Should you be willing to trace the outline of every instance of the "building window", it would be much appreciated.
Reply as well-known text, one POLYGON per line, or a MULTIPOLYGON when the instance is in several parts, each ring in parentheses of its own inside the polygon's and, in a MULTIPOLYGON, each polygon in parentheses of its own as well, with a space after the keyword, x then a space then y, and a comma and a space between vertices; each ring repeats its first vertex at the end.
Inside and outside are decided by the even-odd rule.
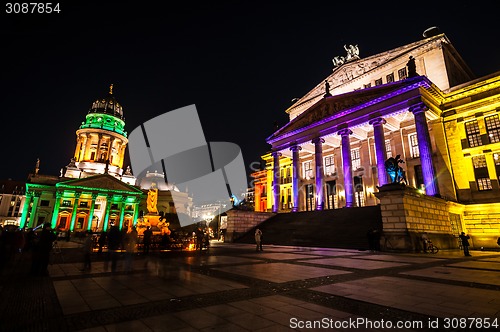
POLYGON ((497 114, 491 116, 489 116, 484 119, 489 139, 490 143, 493 143, 500 142, 500 122, 499 118, 497 114))
POLYGON ((364 84, 364 88, 370 88, 371 87, 371 83, 367 83, 369 84, 364 84))
POLYGON ((385 145, 387 158, 391 158, 392 157, 392 153, 391 142, 390 140, 385 140, 385 145))
POLYGON ((394 82, 394 73, 391 73, 387 75, 386 78, 387 83, 394 82))
POLYGON ((334 156, 332 155, 324 158, 325 174, 326 175, 328 176, 333 174, 335 172, 334 163, 334 156))
POLYGON ((486 161, 485 155, 480 155, 472 157, 472 161, 474 169, 474 172, 477 183, 478 189, 479 191, 490 190, 492 189, 491 182, 488 171, 486 161))
POLYGON ((47 200, 41 200, 40 205, 41 206, 43 206, 48 207, 49 205, 49 201, 47 200))
POLYGON ((409 135, 409 141, 411 157, 414 158, 418 158, 419 156, 419 151, 417 135, 418 134, 414 133, 409 135))
POLYGON ((500 154, 498 153, 494 153, 493 155, 495 166, 497 177, 500 181, 500 154))
POLYGON ((67 218, 66 216, 62 216, 60 219, 59 224, 57 227, 57 228, 64 229, 66 228, 67 218))
POLYGON ((474 147, 482 145, 479 128, 477 120, 473 120, 465 123, 465 128, 468 141, 469 145, 469 147, 474 147))
POLYGON ((398 70, 398 74, 399 80, 403 80, 407 78, 407 71, 406 67, 398 70))
POLYGON ((382 85, 382 78, 378 78, 380 79, 376 79, 375 82, 375 86, 382 85))
POLYGON ((81 201, 79 204, 80 207, 83 208, 87 208, 88 206, 88 202, 86 201, 81 201))
POLYGON ((365 206, 364 190, 362 177, 358 176, 354 176, 353 180, 354 184, 354 193, 356 204, 357 207, 361 207, 365 206))
POLYGON ((62 205, 64 207, 71 207, 71 201, 69 200, 63 200, 62 205))
POLYGON ((351 150, 351 158, 352 166, 353 170, 356 170, 360 168, 361 167, 360 150, 358 147, 357 149, 355 149, 351 150))
POLYGON ((313 174, 312 165, 311 161, 308 161, 303 163, 303 172, 304 172, 303 176, 306 180, 307 179, 313 178, 313 174))

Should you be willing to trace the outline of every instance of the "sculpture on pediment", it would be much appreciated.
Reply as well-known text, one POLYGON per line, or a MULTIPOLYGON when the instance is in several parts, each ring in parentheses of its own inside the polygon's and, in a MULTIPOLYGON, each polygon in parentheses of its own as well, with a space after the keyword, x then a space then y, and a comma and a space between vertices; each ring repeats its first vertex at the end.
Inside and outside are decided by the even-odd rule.
POLYGON ((337 56, 333 58, 332 61, 335 67, 341 66, 345 61, 345 58, 342 56, 337 56))
POLYGON ((399 164, 405 162, 400 158, 400 154, 395 157, 391 157, 386 160, 384 165, 385 165, 386 170, 390 177, 392 183, 404 184, 407 185, 407 181, 405 175, 405 173, 403 169, 399 164))
POLYGON ((324 97, 327 97, 332 96, 330 92, 330 85, 328 81, 329 80, 325 80, 325 92, 324 97))
POLYGON ((407 63, 408 73, 408 77, 413 77, 418 76, 418 73, 416 71, 416 65, 415 58, 412 56, 410 56, 408 61, 407 63))
POLYGON ((346 50, 347 54, 346 58, 346 62, 349 61, 356 60, 360 58, 359 55, 359 49, 358 45, 350 45, 348 46, 344 45, 344 49, 346 50))

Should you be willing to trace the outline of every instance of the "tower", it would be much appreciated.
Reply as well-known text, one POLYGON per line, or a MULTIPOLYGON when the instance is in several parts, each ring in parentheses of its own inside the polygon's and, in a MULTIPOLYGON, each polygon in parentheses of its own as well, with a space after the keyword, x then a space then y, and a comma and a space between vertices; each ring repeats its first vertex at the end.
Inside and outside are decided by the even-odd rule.
POLYGON ((103 98, 95 100, 87 114, 85 120, 76 132, 76 146, 74 155, 70 162, 61 172, 61 177, 74 178, 83 178, 94 175, 107 173, 129 184, 134 185, 136 180, 129 172, 124 172, 123 165, 126 147, 128 142, 127 135, 122 107, 113 94, 113 85, 111 83, 108 95, 103 98))

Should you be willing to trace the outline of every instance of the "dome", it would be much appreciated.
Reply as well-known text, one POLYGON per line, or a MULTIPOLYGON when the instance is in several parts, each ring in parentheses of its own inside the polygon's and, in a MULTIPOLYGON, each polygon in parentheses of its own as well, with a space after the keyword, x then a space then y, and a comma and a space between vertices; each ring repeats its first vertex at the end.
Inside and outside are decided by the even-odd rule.
POLYGON ((147 171, 146 175, 139 181, 139 187, 144 190, 148 190, 152 188, 156 188, 160 191, 174 191, 179 192, 179 189, 174 185, 170 184, 165 181, 164 172, 158 173, 157 171, 151 172, 147 171))
POLYGON ((93 103, 89 113, 99 113, 108 114, 117 117, 122 120, 124 120, 123 111, 122 106, 118 103, 113 94, 113 84, 111 84, 109 94, 105 97, 97 100, 93 103))

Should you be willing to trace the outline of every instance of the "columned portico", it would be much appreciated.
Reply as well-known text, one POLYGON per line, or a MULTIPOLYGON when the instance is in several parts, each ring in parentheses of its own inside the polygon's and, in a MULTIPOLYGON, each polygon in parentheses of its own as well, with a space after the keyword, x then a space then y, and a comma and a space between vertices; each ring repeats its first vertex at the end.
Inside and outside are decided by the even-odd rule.
POLYGON ((279 211, 280 197, 280 168, 279 161, 281 154, 280 152, 276 151, 272 152, 273 160, 273 204, 272 211, 276 213, 279 211))
POLYGON ((350 151, 350 139, 349 137, 352 133, 352 131, 348 129, 341 129, 338 133, 341 137, 341 144, 342 158, 344 181, 344 189, 345 193, 346 207, 353 207, 354 198, 353 185, 353 176, 351 156, 350 151))
POLYGON ((292 152, 292 165, 293 169, 292 174, 292 202, 293 200, 292 212, 297 212, 299 209, 299 152, 302 148, 301 147, 297 145, 293 145, 290 149, 292 152))
POLYGON ((315 198, 316 206, 316 210, 323 210, 324 206, 324 171, 323 160, 322 145, 325 141, 324 139, 319 137, 312 140, 315 146, 315 175, 316 193, 315 198))
POLYGON ((377 118, 370 121, 369 123, 373 126, 376 157, 378 179, 379 187, 388 183, 387 177, 387 173, 385 167, 385 162, 387 158, 387 154, 385 144, 384 130, 383 125, 387 122, 382 118, 377 118))
POLYGON ((425 114, 427 107, 421 103, 410 107, 410 110, 414 116, 419 149, 422 172, 425 188, 426 195, 433 196, 439 196, 439 190, 436 181, 436 174, 432 159, 432 148, 428 129, 427 120, 425 114))

